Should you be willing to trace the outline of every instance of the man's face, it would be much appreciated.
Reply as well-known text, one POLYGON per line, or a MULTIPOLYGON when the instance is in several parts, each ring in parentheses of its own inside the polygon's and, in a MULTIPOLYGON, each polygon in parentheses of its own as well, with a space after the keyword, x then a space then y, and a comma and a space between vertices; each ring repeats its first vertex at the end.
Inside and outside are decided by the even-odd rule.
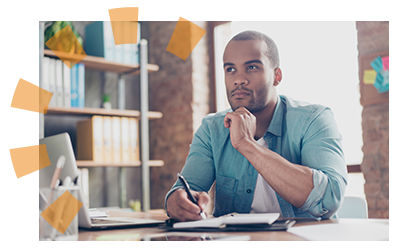
POLYGON ((267 45, 264 41, 258 40, 248 40, 244 41, 231 41, 227 46, 223 58, 224 63, 225 81, 228 100, 232 110, 236 110, 238 108, 243 106, 253 113, 263 110, 270 101, 272 101, 275 91, 274 81, 275 77, 274 71, 266 54, 267 49, 267 45))

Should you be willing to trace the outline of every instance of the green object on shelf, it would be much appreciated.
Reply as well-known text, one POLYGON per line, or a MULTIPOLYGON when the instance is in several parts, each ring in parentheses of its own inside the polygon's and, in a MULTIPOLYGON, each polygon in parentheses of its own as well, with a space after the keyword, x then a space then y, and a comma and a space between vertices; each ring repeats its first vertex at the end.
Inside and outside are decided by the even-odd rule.
MULTIPOLYGON (((45 29, 44 36, 44 43, 45 43, 59 31, 64 28, 68 25, 72 28, 71 29, 77 38, 79 43, 83 46, 83 40, 79 33, 75 30, 73 25, 72 21, 53 21, 55 22, 50 22, 46 23, 46 25, 50 25, 45 29)), ((46 44, 45 47, 46 49, 46 44)))
POLYGON ((108 95, 103 95, 103 102, 110 102, 110 96, 108 95))

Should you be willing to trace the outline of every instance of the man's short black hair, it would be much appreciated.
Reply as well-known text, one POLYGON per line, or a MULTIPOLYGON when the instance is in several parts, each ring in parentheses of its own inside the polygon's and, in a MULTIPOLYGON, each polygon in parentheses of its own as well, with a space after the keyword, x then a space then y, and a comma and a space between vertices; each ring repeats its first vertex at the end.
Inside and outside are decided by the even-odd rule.
POLYGON ((280 62, 279 61, 279 55, 277 47, 274 41, 268 36, 263 33, 257 31, 251 30, 246 30, 248 31, 244 31, 237 34, 232 38, 231 37, 231 41, 235 41, 256 40, 260 40, 264 41, 267 45, 268 49, 266 54, 269 59, 271 64, 274 69, 278 67, 279 67, 280 62))

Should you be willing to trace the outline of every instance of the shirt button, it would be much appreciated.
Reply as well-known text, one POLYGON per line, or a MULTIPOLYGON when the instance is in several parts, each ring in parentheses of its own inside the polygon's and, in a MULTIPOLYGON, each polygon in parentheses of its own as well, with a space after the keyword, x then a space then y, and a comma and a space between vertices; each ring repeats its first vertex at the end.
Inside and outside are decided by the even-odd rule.
POLYGON ((246 189, 248 190, 245 192, 250 193, 253 191, 251 189, 246 189))

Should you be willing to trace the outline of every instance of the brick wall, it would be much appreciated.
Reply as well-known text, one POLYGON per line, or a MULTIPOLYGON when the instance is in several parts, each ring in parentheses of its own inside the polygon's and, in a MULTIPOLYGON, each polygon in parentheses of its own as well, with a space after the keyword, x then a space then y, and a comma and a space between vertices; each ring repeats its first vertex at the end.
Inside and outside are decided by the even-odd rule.
MULTIPOLYGON (((372 85, 367 86, 360 82, 361 104, 363 105, 362 118, 363 140, 364 144, 362 149, 364 154, 361 169, 365 178, 365 184, 364 188, 368 205, 369 218, 389 218, 389 93, 379 94, 372 85)), ((356 26, 358 33, 358 43, 360 74, 360 81, 362 81, 362 73, 370 61, 378 55, 388 55, 389 47, 389 22, 356 22, 356 26)))
MULTIPOLYGON (((150 159, 161 159, 166 164, 160 168, 151 168, 150 172, 151 198, 151 209, 164 208, 164 196, 172 186, 176 179, 176 173, 180 172, 184 164, 189 151, 189 147, 195 131, 200 124, 201 118, 208 114, 208 61, 207 34, 201 40, 188 58, 184 61, 166 50, 166 49, 177 22, 144 22, 143 26, 149 43, 149 63, 159 64, 159 71, 149 74, 149 109, 163 112, 163 118, 150 121, 150 159)), ((205 30, 206 22, 194 22, 205 30)))

